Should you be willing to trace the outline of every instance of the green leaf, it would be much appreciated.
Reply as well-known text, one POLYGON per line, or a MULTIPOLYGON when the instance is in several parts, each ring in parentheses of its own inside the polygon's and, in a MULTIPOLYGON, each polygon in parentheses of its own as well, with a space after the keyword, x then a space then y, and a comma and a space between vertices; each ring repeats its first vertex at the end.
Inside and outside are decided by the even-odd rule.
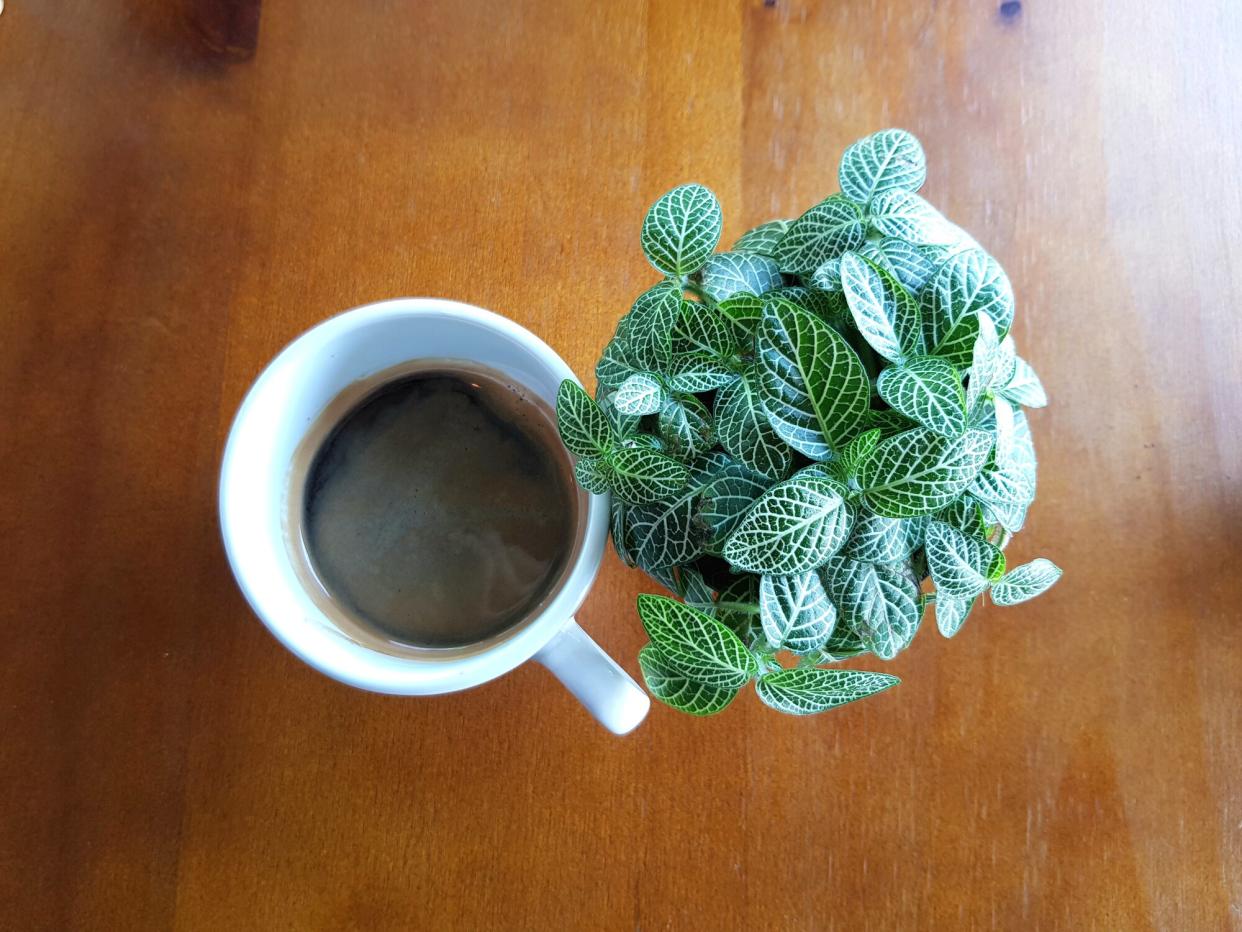
POLYGON ((908 361, 905 365, 887 368, 880 374, 877 384, 880 397, 894 409, 932 431, 950 438, 960 435, 966 429, 966 402, 959 373, 947 361, 934 357, 920 357, 908 361))
POLYGON ((968 495, 963 495, 936 515, 937 520, 944 522, 970 537, 981 539, 986 538, 986 526, 981 508, 977 502, 968 495))
POLYGON ((678 289, 666 283, 660 283, 639 296, 628 314, 619 321, 614 341, 622 343, 624 359, 636 369, 662 371, 672 359, 672 331, 680 316, 683 300, 678 289))
POLYGON ((1038 558, 1032 562, 1019 566, 1005 574, 991 589, 992 600, 999 606, 1008 606, 1020 603, 1040 595, 1057 582, 1062 574, 1062 570, 1050 561, 1043 558, 1038 558))
POLYGON ((875 133, 856 142, 845 150, 839 169, 839 178, 842 194, 860 204, 867 204, 875 195, 890 191, 917 191, 926 180, 926 159, 921 145, 913 135, 901 129, 889 129, 875 133))
POLYGON ((966 396, 967 407, 972 408, 996 386, 1004 372, 1006 361, 994 323, 986 313, 980 312, 978 316, 978 333, 972 351, 972 359, 966 396))
POLYGON ((807 667, 801 667, 764 674, 755 685, 761 701, 774 709, 791 714, 806 715, 820 712, 873 695, 898 684, 900 679, 891 675, 864 671, 807 667))
POLYGON ((1018 357, 1015 361, 1015 368, 1012 376, 1004 387, 1000 389, 1000 394, 1012 402, 1026 407, 1037 408, 1044 407, 1047 403, 1046 393, 1035 371, 1026 361, 1018 357))
POLYGON ((756 254, 771 257, 775 255, 777 245, 793 221, 789 220, 779 219, 762 224, 747 231, 731 246, 731 251, 756 254))
POLYGON ((734 329, 736 344, 741 347, 749 347, 753 341, 753 336, 763 312, 763 300, 759 297, 747 294, 740 294, 719 303, 717 308, 730 322, 734 329))
POLYGON ((934 275, 945 254, 945 250, 937 246, 917 246, 900 239, 890 237, 878 240, 869 240, 858 249, 858 253, 893 275, 910 294, 918 295, 934 275))
POLYGON ((610 387, 615 387, 619 385, 641 368, 633 361, 624 343, 615 337, 605 348, 596 367, 596 378, 601 386, 610 387))
POLYGON ((674 391, 696 393, 711 391, 724 386, 738 378, 737 373, 726 364, 705 354, 693 353, 674 359, 669 371, 668 384, 674 391))
POLYGON ((986 313, 996 326, 998 333, 1006 333, 1013 319, 1014 297, 1008 278, 995 260, 981 250, 972 249, 955 254, 946 259, 921 295, 923 325, 930 354, 945 358, 963 370, 972 363, 974 344, 978 335, 978 313, 986 313))
POLYGON ((848 534, 849 528, 842 530, 834 515, 844 504, 844 488, 831 480, 819 478, 794 478, 778 485, 764 493, 743 517, 725 542, 722 555, 735 568, 751 572, 782 575, 800 573, 817 567, 840 548, 848 534))
POLYGON ((597 403, 612 430, 615 439, 620 438, 630 438, 637 432, 641 423, 641 416, 623 414, 615 406, 614 401, 615 391, 611 390, 605 386, 601 386, 597 396, 597 403))
POLYGON ((794 304, 818 318, 836 327, 845 325, 850 317, 849 307, 840 291, 834 293, 818 288, 798 286, 784 286, 769 293, 794 304))
POLYGON ((658 427, 667 452, 678 459, 691 460, 710 450, 714 443, 715 433, 711 413, 703 403, 692 395, 685 395, 666 399, 659 412, 658 427))
POLYGON ((903 519, 890 518, 864 510, 856 522, 850 538, 842 550, 842 555, 851 559, 865 562, 881 564, 895 563, 907 559, 914 547, 908 547, 908 537, 903 519))
POLYGON ((954 229, 937 210, 916 194, 908 191, 892 190, 880 194, 873 198, 868 208, 868 218, 872 227, 884 237, 894 237, 915 245, 935 245, 952 243, 956 237, 954 229))
POLYGON ((734 252, 715 254, 708 259, 701 272, 701 281, 704 292, 715 301, 722 301, 741 293, 746 293, 759 296, 782 285, 781 271, 774 259, 762 255, 734 252))
POLYGON ((633 567, 637 565, 636 548, 630 524, 630 513, 634 508, 613 497, 610 503, 610 534, 614 549, 621 560, 628 566, 633 567))
POLYGON ((653 414, 660 410, 664 400, 664 393, 657 379, 650 374, 639 372, 627 378, 613 395, 612 401, 617 410, 623 414, 637 416, 653 414))
POLYGON ((843 256, 841 262, 842 288, 855 324, 862 335, 877 353, 898 364, 923 351, 919 304, 892 275, 853 251, 843 256))
POLYGON ((768 643, 772 649, 786 649, 797 654, 806 654, 821 648, 831 635, 836 622, 836 609, 828 599, 819 575, 814 570, 792 575, 776 576, 764 575, 760 583, 760 621, 768 643))
POLYGON ((763 646, 765 640, 759 618, 759 577, 752 574, 743 574, 734 578, 717 596, 715 604, 715 614, 718 620, 739 636, 750 650, 763 646))
POLYGON ((993 440, 986 432, 970 430, 951 440, 923 428, 916 428, 883 441, 860 469, 859 483, 872 510, 879 514, 891 517, 908 517, 932 513, 946 506, 961 494, 983 468, 993 440))
POLYGON ((778 244, 775 256, 781 271, 808 277, 825 262, 861 245, 865 237, 865 226, 860 208, 840 194, 831 196, 805 213, 793 223, 778 244))
POLYGON ((656 502, 636 507, 633 513, 633 539, 639 562, 646 567, 668 567, 685 565, 700 555, 710 529, 705 529, 698 513, 700 499, 712 493, 715 483, 737 477, 744 469, 738 463, 702 468, 699 463, 691 470, 690 481, 675 494, 656 502))
POLYGON ((1021 529, 1025 521, 1027 509, 1034 498, 1035 490, 1019 469, 1011 465, 1006 467, 988 466, 968 486, 971 496, 983 506, 985 517, 990 523, 996 523, 1008 530, 1015 533, 1021 529))
POLYGON ((860 434, 843 446, 834 465, 846 483, 856 478, 862 463, 871 456, 881 440, 882 431, 878 429, 870 429, 860 434))
POLYGON ((744 514, 767 489, 767 483, 758 475, 739 463, 731 463, 711 477, 710 481, 703 487, 695 515, 695 521, 704 528, 708 540, 707 547, 714 550, 722 546, 724 540, 744 514))
POLYGON ((572 453, 578 456, 598 455, 607 452, 615 444, 615 437, 604 412, 581 387, 571 380, 562 380, 558 391, 556 407, 558 429, 565 447, 572 453))
POLYGON ((715 600, 713 591, 700 571, 692 567, 681 567, 678 571, 680 590, 684 603, 709 615, 715 615, 715 600))
POLYGON ((737 689, 757 673, 756 661, 739 638, 724 624, 691 607, 666 597, 643 594, 638 596, 638 611, 642 624, 668 666, 695 682, 727 689, 737 689))
POLYGON ((604 494, 610 490, 611 482, 611 468, 607 460, 603 456, 587 455, 580 455, 574 467, 575 477, 579 485, 587 491, 596 494, 604 494))
POLYGON ((716 197, 709 189, 697 184, 685 184, 677 187, 662 195, 649 210, 643 222, 640 240, 644 253, 657 270, 672 278, 681 278, 697 271, 714 250, 719 240, 723 225, 721 209, 716 197))
POLYGON ((917 588, 909 578, 888 568, 840 557, 829 560, 822 571, 831 598, 838 608, 842 620, 855 630, 866 647, 882 659, 891 660, 914 639, 920 619, 917 588))
POLYGON ((648 690, 655 698, 677 710, 699 716, 713 715, 727 707, 737 695, 740 687, 728 688, 698 683, 683 675, 654 644, 648 644, 641 649, 638 656, 639 664, 648 690))
POLYGON ((736 332, 729 319, 713 307, 699 302, 683 301, 681 311, 674 326, 672 337, 674 352, 679 355, 692 354, 702 354, 719 359, 730 356, 738 347, 736 332))
POLYGON ((964 534, 945 522, 933 521, 926 530, 925 547, 929 568, 937 590, 937 599, 942 594, 956 598, 970 600, 988 588, 991 569, 999 553, 992 545, 964 534))
POLYGON ((964 623, 975 603, 975 598, 957 598, 937 592, 935 610, 936 620, 938 629, 944 637, 949 638, 953 637, 964 623))
POLYGON ((854 436, 866 413, 870 395, 869 383, 861 362, 846 341, 826 323, 788 302, 778 298, 768 298, 757 338, 759 383, 764 405, 775 432, 787 443, 811 459, 825 460, 854 436))
POLYGON ((755 388, 753 374, 749 373, 720 389, 716 396, 715 411, 718 441, 727 453, 752 470, 768 479, 781 479, 788 473, 792 460, 791 452, 775 432, 755 388))
POLYGON ((671 458, 653 450, 642 447, 627 447, 615 451, 611 458, 613 473, 613 493, 623 501, 633 504, 650 503, 673 495, 685 485, 689 477, 688 471, 684 465, 671 458))
POLYGON ((907 431, 919 425, 894 410, 886 408, 868 410, 863 427, 880 431, 880 439, 885 439, 907 431))

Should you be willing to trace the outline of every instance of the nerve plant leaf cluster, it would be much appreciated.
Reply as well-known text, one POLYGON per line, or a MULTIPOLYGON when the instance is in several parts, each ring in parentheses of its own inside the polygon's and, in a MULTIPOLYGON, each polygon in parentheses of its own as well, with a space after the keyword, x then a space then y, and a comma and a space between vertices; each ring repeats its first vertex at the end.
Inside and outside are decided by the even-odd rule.
POLYGON ((1046 395, 1032 367, 1017 355, 1013 339, 1014 294, 996 259, 916 193, 927 176, 923 149, 912 134, 891 128, 848 147, 838 172, 841 189, 794 220, 774 220, 748 231, 727 251, 717 252, 723 216, 715 195, 699 184, 680 185, 655 202, 641 227, 642 250, 664 279, 638 297, 601 355, 594 401, 573 381, 563 382, 557 402, 560 431, 585 490, 611 494, 611 537, 617 553, 678 597, 641 595, 637 612, 650 639, 638 659, 650 693, 672 707, 700 716, 720 712, 752 679, 761 700, 778 711, 809 715, 894 686, 896 676, 833 666, 859 654, 889 661, 911 643, 930 604, 941 635, 952 637, 986 593, 996 605, 1014 605, 1046 591, 1062 572, 1044 558, 1010 569, 1003 548, 1022 525, 1036 491, 1036 458, 1024 409, 1044 406, 1046 395))

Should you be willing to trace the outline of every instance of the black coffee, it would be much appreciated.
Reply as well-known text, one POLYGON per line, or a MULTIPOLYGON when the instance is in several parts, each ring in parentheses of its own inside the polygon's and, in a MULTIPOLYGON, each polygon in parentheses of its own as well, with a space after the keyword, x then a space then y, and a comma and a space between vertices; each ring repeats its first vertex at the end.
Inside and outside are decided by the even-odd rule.
POLYGON ((494 374, 479 369, 441 368, 405 375, 368 393, 333 426, 307 466, 301 512, 301 535, 313 572, 331 596, 384 638, 418 646, 460 646, 484 640, 523 620, 556 584, 576 543, 577 493, 549 411, 494 374))

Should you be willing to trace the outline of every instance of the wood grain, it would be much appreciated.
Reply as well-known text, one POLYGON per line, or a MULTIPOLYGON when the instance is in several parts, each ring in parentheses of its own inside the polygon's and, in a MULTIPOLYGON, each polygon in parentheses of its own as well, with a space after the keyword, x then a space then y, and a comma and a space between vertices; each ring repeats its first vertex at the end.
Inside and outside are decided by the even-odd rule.
MULTIPOLYGON (((680 3, 265 3, 253 57, 219 56, 193 27, 206 5, 118 0, 10 0, 0 19, 0 658, 0 925, 16 929, 1242 929, 1241 379, 1242 7, 1230 0, 1187 3, 976 0, 680 3), (794 215, 833 188, 840 150, 859 135, 892 124, 918 132, 930 156, 929 196, 1002 259, 1020 296, 1016 335, 1054 399, 1033 421, 1042 461, 1040 498, 1011 556, 1051 555, 1067 572, 1056 591, 1026 607, 984 610, 950 643, 930 632, 888 669, 905 679, 896 692, 806 721, 775 716, 749 696, 718 718, 699 722, 658 707, 633 737, 613 739, 535 666, 463 695, 410 701, 355 692, 317 675, 280 648, 245 608, 216 539, 214 484, 225 429, 248 384, 283 343, 332 312, 387 295, 442 294, 493 308, 534 329, 584 375, 632 297, 653 279, 636 245, 644 207, 669 186, 692 178, 714 187, 726 207, 726 239, 769 217, 794 215)), ((631 607, 645 581, 610 557, 580 621, 633 672, 641 638, 631 607)))

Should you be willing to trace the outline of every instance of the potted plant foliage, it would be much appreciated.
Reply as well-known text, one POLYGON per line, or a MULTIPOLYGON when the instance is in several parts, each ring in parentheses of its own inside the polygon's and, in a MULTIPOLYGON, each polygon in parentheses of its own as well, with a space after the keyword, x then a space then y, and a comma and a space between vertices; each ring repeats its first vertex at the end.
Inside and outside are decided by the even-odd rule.
POLYGON ((997 260, 917 194, 926 176, 925 152, 912 134, 892 128, 860 140, 845 151, 838 174, 841 189, 793 220, 774 220, 748 231, 726 252, 715 252, 723 228, 720 204, 709 190, 693 183, 670 190, 652 206, 641 228, 642 251, 664 278, 637 298, 598 360, 596 399, 568 380, 557 398, 560 431, 584 489, 611 494, 611 540, 624 562, 640 568, 677 597, 640 595, 637 610, 650 641, 638 658, 649 691, 670 706, 699 716, 719 712, 753 679, 762 702, 784 712, 808 715, 872 694, 898 682, 892 675, 842 668, 837 662, 864 654, 889 661, 911 643, 930 605, 941 635, 952 637, 985 594, 997 605, 1011 605, 1038 595, 1057 581, 1061 570, 1044 558, 1009 569, 1004 546, 1023 524, 1036 490, 1036 458, 1024 409, 1045 405, 1045 390, 1012 341, 1015 295, 997 260))

